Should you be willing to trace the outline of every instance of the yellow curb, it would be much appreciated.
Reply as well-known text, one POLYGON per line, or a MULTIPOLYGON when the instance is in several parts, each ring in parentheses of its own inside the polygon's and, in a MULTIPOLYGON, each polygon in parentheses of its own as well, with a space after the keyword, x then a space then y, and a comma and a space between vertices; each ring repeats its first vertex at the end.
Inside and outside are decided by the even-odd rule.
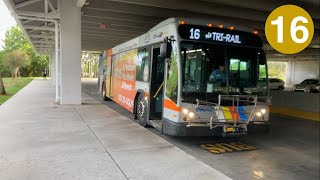
POLYGON ((292 108, 281 107, 275 106, 271 106, 270 111, 272 113, 284 115, 295 117, 303 118, 305 119, 317 121, 320 121, 320 112, 310 112, 296 109, 292 108))

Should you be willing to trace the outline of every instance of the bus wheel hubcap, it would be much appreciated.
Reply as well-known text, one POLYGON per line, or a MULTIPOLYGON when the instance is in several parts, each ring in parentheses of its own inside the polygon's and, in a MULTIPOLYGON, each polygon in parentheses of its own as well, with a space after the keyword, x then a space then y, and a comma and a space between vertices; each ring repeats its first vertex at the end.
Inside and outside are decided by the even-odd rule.
POLYGON ((143 117, 144 116, 145 106, 144 102, 142 101, 140 101, 138 107, 138 113, 140 117, 143 117))

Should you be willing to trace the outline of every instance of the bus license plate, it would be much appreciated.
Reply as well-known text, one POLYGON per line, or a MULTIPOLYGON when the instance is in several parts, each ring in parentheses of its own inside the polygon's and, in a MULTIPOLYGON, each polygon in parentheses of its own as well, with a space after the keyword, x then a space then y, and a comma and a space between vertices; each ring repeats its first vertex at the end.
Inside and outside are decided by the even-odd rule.
POLYGON ((228 127, 227 129, 226 127, 226 132, 234 132, 235 130, 236 129, 232 127, 228 127))

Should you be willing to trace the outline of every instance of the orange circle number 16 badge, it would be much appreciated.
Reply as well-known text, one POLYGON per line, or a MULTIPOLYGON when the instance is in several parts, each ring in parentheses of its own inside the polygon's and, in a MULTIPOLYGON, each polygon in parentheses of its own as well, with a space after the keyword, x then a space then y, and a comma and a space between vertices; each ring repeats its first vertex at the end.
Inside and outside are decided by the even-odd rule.
POLYGON ((305 10, 298 6, 292 5, 284 5, 277 8, 271 12, 266 21, 265 26, 265 34, 268 41, 271 46, 276 50, 281 53, 286 54, 294 54, 300 52, 308 46, 312 40, 314 33, 314 25, 312 19, 309 14, 305 10))

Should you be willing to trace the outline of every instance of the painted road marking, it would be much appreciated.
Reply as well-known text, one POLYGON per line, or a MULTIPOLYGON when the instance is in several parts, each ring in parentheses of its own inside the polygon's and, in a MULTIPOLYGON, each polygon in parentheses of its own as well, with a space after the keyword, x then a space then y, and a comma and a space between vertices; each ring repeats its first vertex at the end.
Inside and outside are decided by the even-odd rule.
POLYGON ((231 142, 229 143, 224 143, 206 144, 201 144, 200 147, 206 150, 207 150, 212 153, 217 154, 221 154, 227 152, 247 151, 255 150, 258 149, 254 147, 243 143, 237 142, 231 142))

